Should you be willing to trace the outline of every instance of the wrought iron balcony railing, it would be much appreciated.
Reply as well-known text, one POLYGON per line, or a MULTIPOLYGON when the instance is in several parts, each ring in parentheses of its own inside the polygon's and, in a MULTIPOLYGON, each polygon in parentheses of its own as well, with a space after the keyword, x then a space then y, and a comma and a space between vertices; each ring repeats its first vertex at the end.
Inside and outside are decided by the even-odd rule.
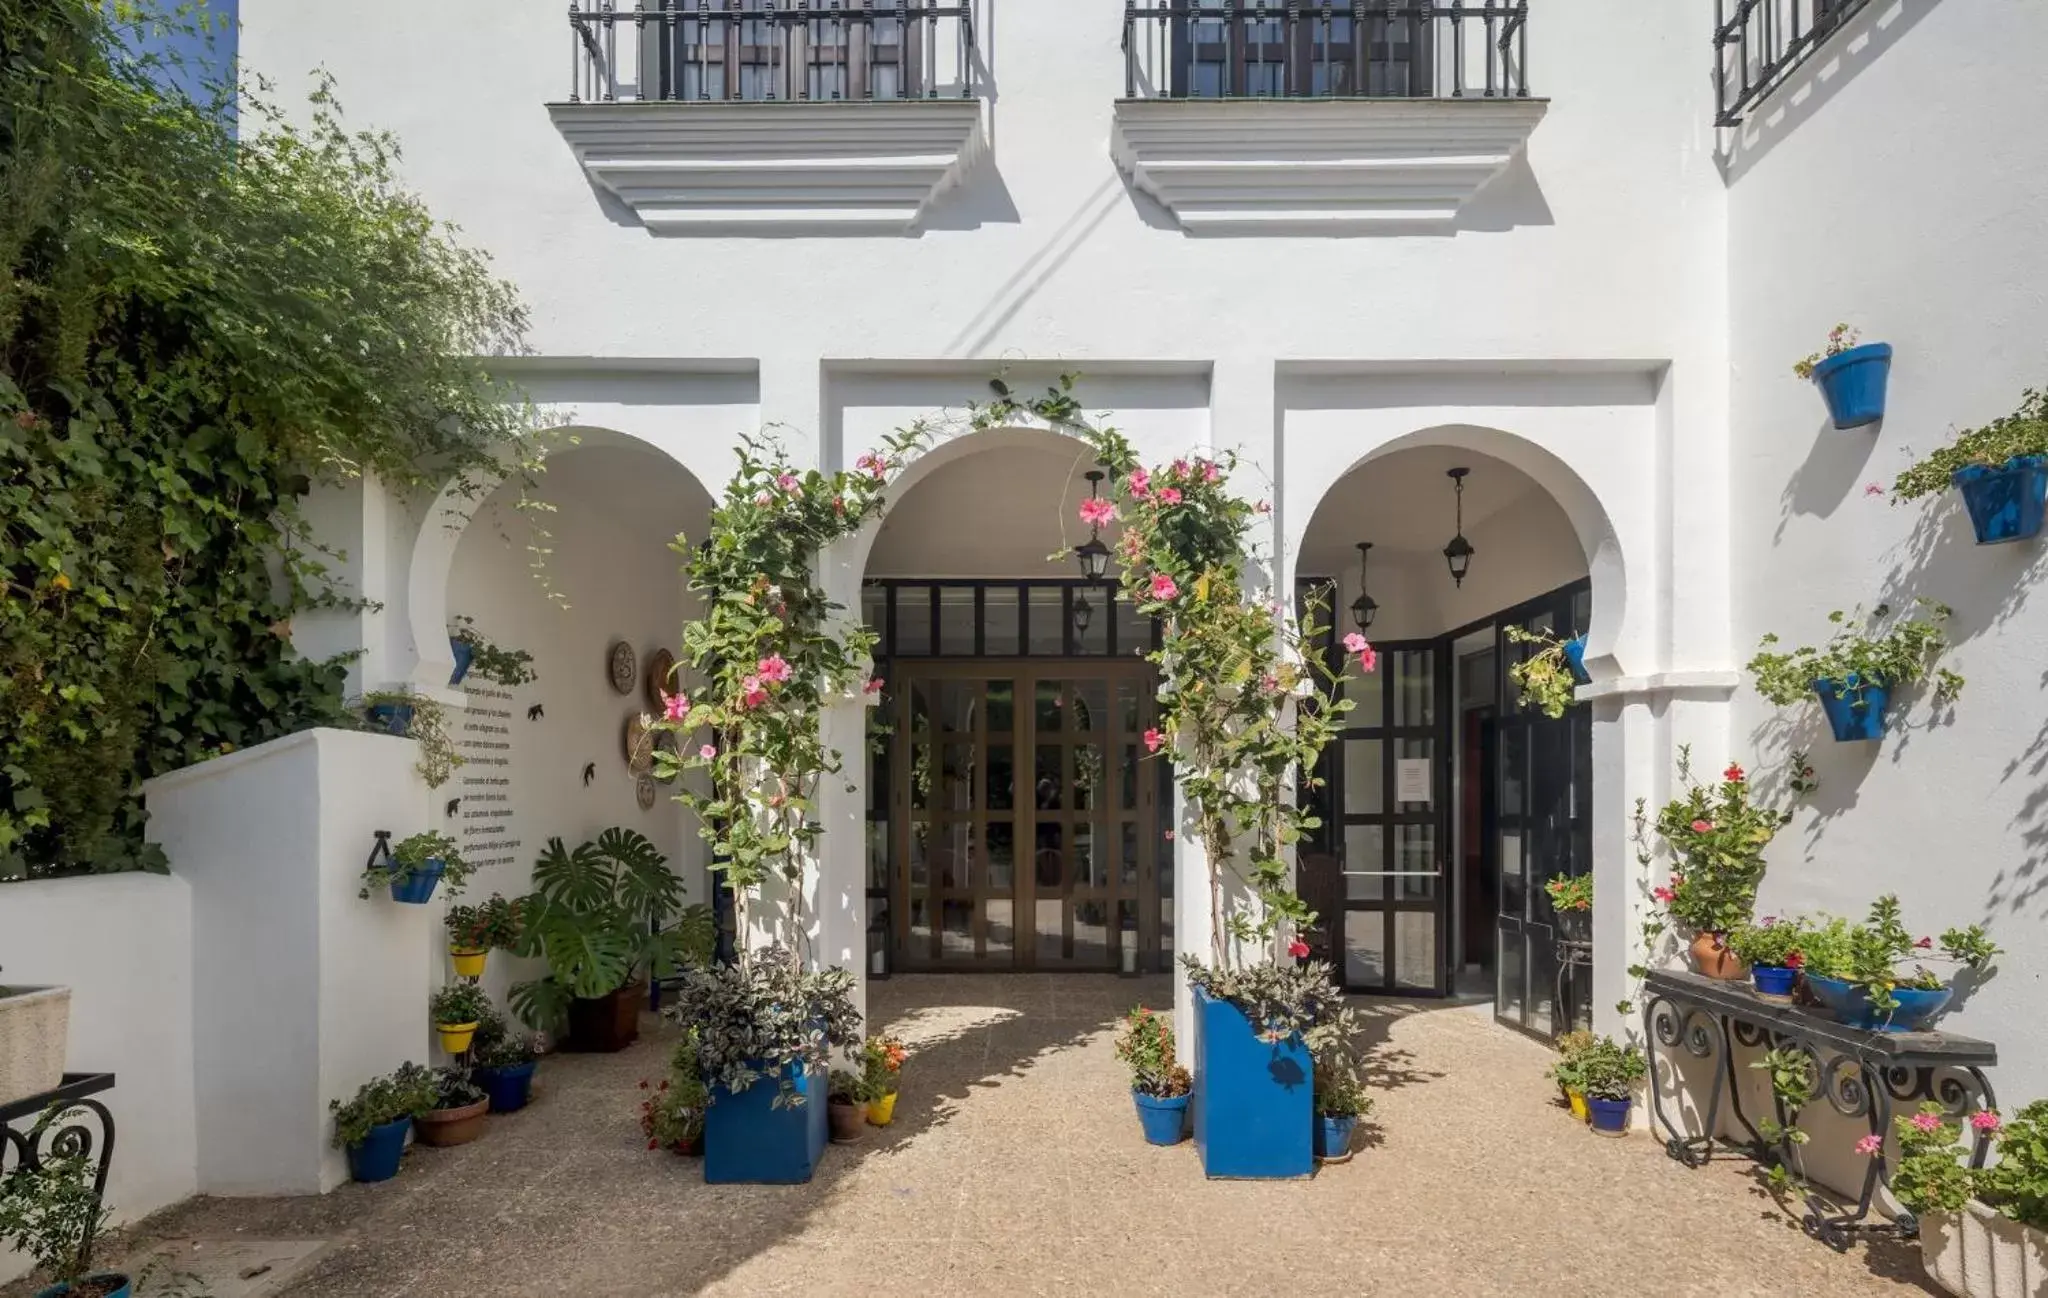
POLYGON ((1716 0, 1715 69, 1718 104, 1717 126, 1737 126, 1753 107, 1775 90, 1867 4, 1868 0, 1716 0))
POLYGON ((976 96, 974 34, 970 1, 912 0, 571 0, 572 58, 571 102, 658 101, 687 102, 810 102, 969 98, 976 96))
POLYGON ((1415 0, 1126 0, 1123 42, 1127 99, 1527 97, 1527 0, 1466 0, 1432 3, 1415 0))

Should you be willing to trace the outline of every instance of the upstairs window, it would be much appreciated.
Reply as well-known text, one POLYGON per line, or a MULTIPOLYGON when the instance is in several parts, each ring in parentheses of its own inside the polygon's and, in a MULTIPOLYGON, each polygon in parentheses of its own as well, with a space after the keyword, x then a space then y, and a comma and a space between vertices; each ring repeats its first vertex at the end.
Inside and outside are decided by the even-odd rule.
POLYGON ((662 100, 733 101, 899 99, 925 96, 929 77, 922 75, 920 29, 936 19, 937 7, 919 0, 848 0, 843 8, 824 13, 782 0, 651 0, 640 44, 641 98, 662 100))
POLYGON ((1245 0, 1180 0, 1158 6, 1171 34, 1174 55, 1171 97, 1209 99, 1243 97, 1426 97, 1433 94, 1431 26, 1425 6, 1403 5, 1364 16, 1294 12, 1245 0))

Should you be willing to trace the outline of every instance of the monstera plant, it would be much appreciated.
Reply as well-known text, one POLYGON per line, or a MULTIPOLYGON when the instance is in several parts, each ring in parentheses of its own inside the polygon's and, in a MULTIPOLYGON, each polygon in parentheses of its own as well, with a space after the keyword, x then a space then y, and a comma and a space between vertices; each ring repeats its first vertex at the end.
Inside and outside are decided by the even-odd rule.
POLYGON ((534 892, 519 903, 522 927, 514 953, 546 960, 549 972, 540 979, 513 985, 508 996, 515 1013, 533 1028, 554 1031, 568 1018, 573 1001, 603 998, 629 985, 642 971, 660 977, 709 961, 714 941, 713 917, 706 905, 684 905, 684 888, 652 841, 636 831, 615 827, 570 851, 559 837, 551 838, 533 869, 534 892))

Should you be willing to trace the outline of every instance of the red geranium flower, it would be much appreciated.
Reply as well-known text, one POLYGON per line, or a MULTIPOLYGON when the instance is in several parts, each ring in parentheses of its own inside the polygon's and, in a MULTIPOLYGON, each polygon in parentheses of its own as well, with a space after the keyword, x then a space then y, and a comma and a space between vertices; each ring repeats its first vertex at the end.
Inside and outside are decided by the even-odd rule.
POLYGON ((1793 969, 1802 968, 1805 962, 1802 952, 1795 950, 1787 954, 1784 962, 1786 967, 1793 969))
POLYGON ((1745 778, 1745 772, 1739 765, 1732 763, 1724 772, 1724 780, 1733 783, 1741 783, 1745 778))

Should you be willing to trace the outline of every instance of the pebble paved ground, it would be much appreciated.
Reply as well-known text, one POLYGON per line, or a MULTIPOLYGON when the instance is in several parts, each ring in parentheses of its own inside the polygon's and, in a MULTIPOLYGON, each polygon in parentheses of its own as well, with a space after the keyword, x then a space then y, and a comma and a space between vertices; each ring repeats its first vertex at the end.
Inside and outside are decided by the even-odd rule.
POLYGON ((1164 980, 999 975, 902 977, 872 986, 873 1016, 914 1048, 895 1124, 856 1146, 830 1148, 814 1183, 799 1187, 705 1187, 697 1163, 646 1149, 635 1124, 639 1077, 658 1075, 671 1032, 651 1017, 641 1044, 621 1056, 549 1058, 531 1109, 493 1120, 486 1139, 458 1150, 413 1150, 397 1180, 310 1199, 192 1201, 147 1224, 154 1237, 328 1238, 329 1252, 285 1291, 294 1298, 371 1298, 378 1295, 1186 1295, 1752 1295, 1842 1296, 1927 1293, 1912 1246, 1870 1245, 1840 1256, 1804 1237, 1733 1161, 1688 1172, 1643 1136, 1596 1139, 1559 1109, 1541 1075, 1549 1052, 1471 1009, 1366 1001, 1382 1075, 1378 1112, 1355 1160, 1304 1183, 1211 1183, 1201 1177, 1192 1144, 1161 1150, 1144 1145, 1110 1047, 1116 1015, 1139 999, 1163 1007, 1170 993, 1164 980))

